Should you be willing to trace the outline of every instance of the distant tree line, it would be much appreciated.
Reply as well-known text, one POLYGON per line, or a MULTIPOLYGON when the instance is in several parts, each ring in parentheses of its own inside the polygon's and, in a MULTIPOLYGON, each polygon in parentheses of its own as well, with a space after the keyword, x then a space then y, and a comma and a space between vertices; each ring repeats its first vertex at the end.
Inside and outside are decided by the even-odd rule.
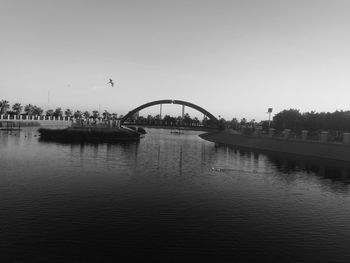
MULTIPOLYGON (((275 128, 277 132, 281 132, 286 129, 291 129, 294 133, 299 133, 303 130, 307 130, 310 132, 315 132, 323 130, 334 132, 335 131, 350 132, 350 111, 321 112, 319 113, 314 111, 302 113, 296 109, 282 110, 274 116, 270 124, 270 127, 275 128)), ((64 116, 70 118, 102 118, 104 119, 111 118, 115 119, 124 117, 115 113, 110 113, 105 110, 102 114, 97 110, 91 111, 93 112, 77 110, 73 112, 71 109, 62 110, 61 108, 44 110, 36 105, 28 104, 24 106, 17 102, 11 106, 8 100, 0 100, 0 115, 19 116, 19 115, 36 116, 46 116, 59 118, 64 116)), ((213 126, 213 122, 206 115, 201 121, 196 117, 192 118, 187 112, 183 118, 181 116, 175 117, 166 114, 162 119, 159 114, 154 116, 150 115, 146 117, 134 115, 128 121, 136 124, 145 125, 155 125, 174 126, 178 125, 191 126, 213 126)), ((219 116, 219 126, 238 130, 247 128, 254 129, 258 127, 263 130, 267 131, 269 126, 267 121, 257 122, 253 119, 249 121, 243 117, 239 122, 235 117, 231 121, 227 121, 219 116)))
MULTIPOLYGON (((6 100, 0 100, 0 114, 7 116, 17 116, 21 115, 28 116, 45 116, 58 118, 62 117, 75 118, 77 119, 82 118, 86 119, 91 118, 97 119, 98 118, 106 119, 110 118, 115 119, 124 117, 115 113, 110 113, 105 110, 100 116, 100 112, 98 110, 94 110, 91 112, 78 110, 73 112, 70 108, 63 111, 60 107, 56 109, 49 109, 45 111, 41 108, 35 105, 30 104, 23 106, 19 103, 13 104, 11 109, 9 102, 6 100)), ((154 116, 150 115, 146 117, 134 115, 128 119, 129 122, 141 125, 154 125, 175 126, 179 125, 186 126, 213 126, 213 122, 205 116, 201 121, 196 117, 192 118, 187 112, 182 119, 182 116, 174 117, 169 115, 165 115, 162 119, 159 114, 154 116)), ((226 125, 225 121, 222 117, 219 122, 223 127, 226 125)))
POLYGON ((296 109, 291 109, 287 110, 284 110, 276 114, 273 118, 272 127, 278 131, 282 131, 285 129, 290 129, 295 132, 299 133, 303 130, 307 130, 311 132, 319 131, 323 130, 330 131, 337 131, 350 132, 350 111, 336 111, 331 113, 329 112, 322 112, 318 113, 314 111, 302 113, 296 109))
MULTIPOLYGON (((78 110, 73 112, 70 108, 63 111, 61 107, 54 109, 49 109, 44 112, 44 110, 36 105, 28 104, 24 106, 20 103, 14 103, 11 108, 9 101, 5 100, 0 100, 0 115, 11 116, 17 116, 21 115, 28 116, 41 116, 56 117, 56 118, 64 116, 70 118, 99 118, 100 116, 99 111, 95 110, 91 112, 78 110)), ((102 113, 102 118, 106 118, 110 117, 117 118, 118 115, 115 113, 110 113, 106 111, 102 113)))
POLYGON ((130 122, 141 125, 148 125, 169 126, 175 126, 179 125, 190 126, 200 126, 202 123, 197 117, 191 118, 189 114, 187 113, 186 113, 183 118, 181 116, 175 117, 173 117, 169 115, 165 115, 163 118, 158 114, 154 116, 150 115, 147 115, 147 117, 141 116, 134 116, 129 119, 130 122))

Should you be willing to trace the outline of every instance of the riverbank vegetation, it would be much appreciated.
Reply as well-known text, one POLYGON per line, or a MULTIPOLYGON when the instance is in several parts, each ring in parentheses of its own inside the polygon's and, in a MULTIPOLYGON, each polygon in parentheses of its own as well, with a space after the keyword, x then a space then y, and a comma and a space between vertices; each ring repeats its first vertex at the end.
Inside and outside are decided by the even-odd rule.
POLYGON ((273 117, 273 126, 276 130, 281 131, 285 129, 291 129, 297 132, 301 132, 303 130, 313 131, 322 130, 337 130, 346 132, 350 132, 350 111, 336 111, 332 113, 328 112, 323 112, 319 113, 312 111, 310 112, 300 113, 300 111, 296 109, 288 109, 290 110, 285 110, 278 113, 273 117))
MULTIPOLYGON (((333 133, 350 132, 350 111, 320 112, 311 111, 302 113, 297 109, 289 109, 276 113, 270 122, 266 120, 258 122, 253 119, 249 121, 245 118, 240 120, 233 118, 230 122, 219 116, 219 120, 220 126, 237 130, 241 130, 248 129, 252 130, 259 129, 268 132, 269 128, 274 128, 277 133, 285 130, 290 129, 292 133, 300 134, 302 130, 308 130, 311 134, 323 130, 333 133)), ((0 100, 0 115, 13 117, 16 116, 44 116, 58 119, 63 117, 68 120, 72 118, 92 119, 119 119, 124 116, 116 113, 111 113, 105 110, 101 113, 97 110, 93 110, 92 112, 79 110, 73 111, 70 109, 64 109, 60 108, 44 110, 40 107, 32 104, 23 105, 17 102, 11 106, 8 100, 0 100)), ((128 119, 129 123, 144 125, 174 126, 178 125, 189 126, 212 126, 212 121, 206 117, 200 120, 196 117, 191 117, 187 112, 183 117, 179 116, 175 117, 168 115, 161 116, 157 115, 138 116, 137 114, 128 119)))
MULTIPOLYGON (((19 103, 14 103, 11 108, 8 100, 2 100, 0 103, 0 115, 4 115, 5 119, 9 118, 12 119, 16 117, 23 116, 35 117, 39 119, 47 118, 64 119, 69 120, 73 118, 78 119, 105 119, 120 119, 124 116, 116 113, 111 113, 105 110, 105 111, 101 113, 97 110, 93 110, 92 112, 79 110, 73 111, 70 109, 62 110, 62 108, 53 109, 49 109, 45 111, 41 108, 35 105, 29 104, 23 106, 19 103)), ((169 115, 162 116, 156 115, 139 116, 136 114, 128 119, 127 123, 131 124, 155 126, 189 126, 194 127, 203 126, 207 127, 213 125, 212 121, 205 116, 201 121, 196 117, 192 118, 187 112, 183 117, 181 116, 173 117, 169 115)), ((220 117, 220 123, 223 128, 225 125, 225 120, 220 117)))

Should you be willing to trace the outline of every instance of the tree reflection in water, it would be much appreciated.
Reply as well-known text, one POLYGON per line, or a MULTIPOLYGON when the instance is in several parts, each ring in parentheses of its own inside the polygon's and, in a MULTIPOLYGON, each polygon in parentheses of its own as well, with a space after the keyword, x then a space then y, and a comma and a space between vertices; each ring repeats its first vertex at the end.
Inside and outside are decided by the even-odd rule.
MULTIPOLYGON (((216 151, 223 150, 227 152, 227 156, 230 160, 234 159, 238 163, 247 168, 253 172, 261 172, 262 170, 259 170, 259 163, 263 165, 263 166, 263 172, 271 173, 271 168, 273 168, 287 176, 282 179, 292 182, 297 179, 298 175, 301 173, 305 173, 311 176, 315 176, 319 179, 322 186, 330 189, 331 191, 344 193, 349 192, 350 176, 350 163, 341 161, 289 154, 264 151, 260 152, 247 149, 240 149, 230 146, 216 146, 216 151), (268 162, 272 167, 266 167, 268 162), (228 155, 232 155, 230 159, 228 155)), ((276 173, 276 177, 282 174, 276 173)))

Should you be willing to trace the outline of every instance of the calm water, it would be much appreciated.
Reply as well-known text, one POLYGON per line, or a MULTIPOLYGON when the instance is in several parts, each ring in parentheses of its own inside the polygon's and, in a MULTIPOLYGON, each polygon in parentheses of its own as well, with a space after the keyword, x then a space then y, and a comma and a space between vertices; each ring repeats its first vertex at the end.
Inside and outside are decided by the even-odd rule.
POLYGON ((19 132, 0 131, 0 252, 0 262, 53 262, 112 262, 138 259, 177 262, 181 260, 228 262, 236 261, 303 262, 350 262, 350 214, 349 167, 341 164, 335 164, 240 151, 227 147, 218 147, 199 138, 197 132, 187 132, 182 135, 171 134, 169 130, 149 129, 147 135, 138 143, 110 144, 63 144, 38 141, 37 128, 26 128, 19 132))

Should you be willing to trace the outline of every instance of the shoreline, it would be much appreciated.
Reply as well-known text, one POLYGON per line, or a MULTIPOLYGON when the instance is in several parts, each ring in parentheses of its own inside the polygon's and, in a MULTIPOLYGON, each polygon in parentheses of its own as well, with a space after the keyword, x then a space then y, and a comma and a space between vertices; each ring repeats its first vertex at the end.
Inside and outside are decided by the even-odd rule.
POLYGON ((219 144, 231 145, 235 147, 261 151, 277 152, 280 153, 297 155, 320 158, 350 162, 350 144, 338 143, 292 139, 279 138, 256 136, 244 135, 236 133, 230 133, 223 131, 211 132, 199 135, 202 139, 219 144))

